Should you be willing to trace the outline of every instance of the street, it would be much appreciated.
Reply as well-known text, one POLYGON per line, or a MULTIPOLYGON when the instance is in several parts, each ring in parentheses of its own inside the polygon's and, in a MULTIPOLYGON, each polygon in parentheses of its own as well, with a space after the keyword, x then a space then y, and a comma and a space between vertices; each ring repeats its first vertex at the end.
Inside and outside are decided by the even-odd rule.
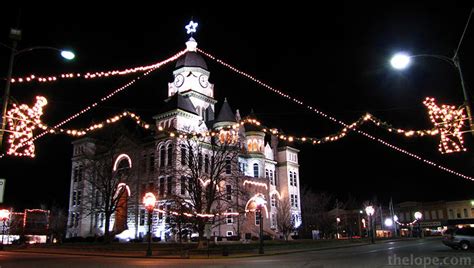
POLYGON ((443 245, 439 239, 424 239, 422 240, 400 241, 328 250, 314 251, 258 257, 242 258, 196 259, 175 259, 104 257, 71 255, 6 252, 0 252, 0 268, 19 267, 150 267, 180 267, 184 266, 203 267, 319 267, 323 268, 338 267, 474 267, 474 251, 465 252, 451 249, 443 245))

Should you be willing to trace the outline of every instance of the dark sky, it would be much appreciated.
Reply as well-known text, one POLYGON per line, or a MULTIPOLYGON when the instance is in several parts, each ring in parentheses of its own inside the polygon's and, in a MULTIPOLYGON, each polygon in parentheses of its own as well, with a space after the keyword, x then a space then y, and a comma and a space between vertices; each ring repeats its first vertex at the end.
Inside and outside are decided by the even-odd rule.
MULTIPOLYGON (((398 127, 417 129, 431 128, 422 100, 428 96, 436 97, 441 103, 460 105, 463 101, 459 78, 454 68, 445 62, 429 58, 419 59, 407 70, 398 73, 389 67, 388 60, 393 53, 402 50, 416 54, 436 54, 453 56, 472 6, 453 1, 435 4, 428 2, 367 5, 348 1, 348 3, 330 6, 276 6, 260 8, 245 5, 204 8, 194 4, 163 8, 148 6, 118 9, 97 9, 77 7, 68 10, 31 8, 22 10, 20 24, 23 34, 20 49, 36 46, 68 47, 75 50, 78 59, 67 64, 50 51, 37 51, 22 54, 15 59, 14 76, 33 73, 37 75, 122 69, 153 63, 166 58, 182 49, 187 38, 184 28, 191 18, 200 23, 195 37, 200 48, 327 113, 347 122, 352 122, 368 111, 398 127)), ((474 183, 434 168, 355 133, 337 142, 316 146, 300 144, 301 182, 314 190, 333 193, 341 199, 351 195, 360 200, 376 197, 386 202, 392 196, 396 202, 411 200, 450 200, 473 198, 474 183)), ((64 136, 47 136, 36 141, 37 157, 32 159, 6 157, 0 160, 0 176, 7 179, 5 205, 21 208, 55 204, 66 207, 69 190, 72 148, 72 138, 64 136)), ((289 134, 321 137, 340 130, 340 126, 278 96, 206 58, 210 69, 216 97, 220 101, 227 97, 233 109, 239 109, 244 116, 253 108, 258 118, 266 125, 283 129, 289 134)), ((12 96, 20 102, 31 104, 37 94, 49 98, 43 119, 49 126, 59 122, 134 78, 130 76, 91 80, 79 79, 46 84, 13 85, 12 96)), ((66 127, 83 127, 126 109, 133 110, 149 122, 167 95, 167 82, 171 82, 174 63, 161 68, 94 110, 69 123, 66 127)), ((437 137, 408 139, 391 134, 372 126, 364 126, 364 130, 393 144, 468 175, 474 175, 471 152, 453 155, 439 155, 437 137)), ((474 21, 472 21, 460 51, 460 57, 468 88, 474 89, 474 21)), ((8 31, 15 23, 16 8, 1 10, 0 43, 9 44, 8 31)), ((0 74, 5 81, 9 49, 0 47, 0 74)), ((465 135, 468 151, 474 150, 472 137, 465 135)))

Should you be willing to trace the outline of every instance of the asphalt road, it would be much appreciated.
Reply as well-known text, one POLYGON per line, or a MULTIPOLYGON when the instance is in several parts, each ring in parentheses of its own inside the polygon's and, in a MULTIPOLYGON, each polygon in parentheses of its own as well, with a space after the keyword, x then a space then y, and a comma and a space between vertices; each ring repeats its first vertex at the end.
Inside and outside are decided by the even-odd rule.
POLYGON ((474 251, 465 252, 451 249, 443 245, 439 239, 425 239, 427 240, 401 241, 347 248, 276 255, 259 257, 243 258, 197 259, 157 259, 135 258, 101 257, 69 255, 10 252, 0 252, 0 268, 21 267, 65 267, 69 268, 78 267, 192 267, 274 267, 319 267, 323 268, 342 267, 444 267, 474 267, 474 251))

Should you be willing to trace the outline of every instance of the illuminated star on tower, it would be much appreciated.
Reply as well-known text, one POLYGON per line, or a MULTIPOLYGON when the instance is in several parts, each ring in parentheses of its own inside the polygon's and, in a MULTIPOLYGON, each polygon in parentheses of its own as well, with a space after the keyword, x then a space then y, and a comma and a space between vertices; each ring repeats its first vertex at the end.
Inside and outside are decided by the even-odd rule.
POLYGON ((198 23, 191 20, 187 26, 185 26, 186 31, 187 29, 187 34, 191 34, 196 32, 196 28, 198 27, 198 23))

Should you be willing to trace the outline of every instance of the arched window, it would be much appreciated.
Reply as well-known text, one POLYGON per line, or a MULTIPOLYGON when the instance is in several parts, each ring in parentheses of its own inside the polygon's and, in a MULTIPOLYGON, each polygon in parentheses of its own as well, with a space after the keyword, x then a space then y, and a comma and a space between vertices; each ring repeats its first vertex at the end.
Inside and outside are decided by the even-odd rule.
POLYGON ((165 147, 164 145, 160 147, 160 167, 164 167, 165 165, 165 147))
POLYGON ((168 166, 172 165, 173 148, 173 147, 172 143, 171 145, 170 143, 167 148, 167 164, 168 166))
POLYGON ((259 177, 259 165, 256 163, 253 164, 254 177, 259 177))
POLYGON ((181 165, 184 165, 182 166, 186 165, 187 150, 185 145, 181 145, 181 165))

